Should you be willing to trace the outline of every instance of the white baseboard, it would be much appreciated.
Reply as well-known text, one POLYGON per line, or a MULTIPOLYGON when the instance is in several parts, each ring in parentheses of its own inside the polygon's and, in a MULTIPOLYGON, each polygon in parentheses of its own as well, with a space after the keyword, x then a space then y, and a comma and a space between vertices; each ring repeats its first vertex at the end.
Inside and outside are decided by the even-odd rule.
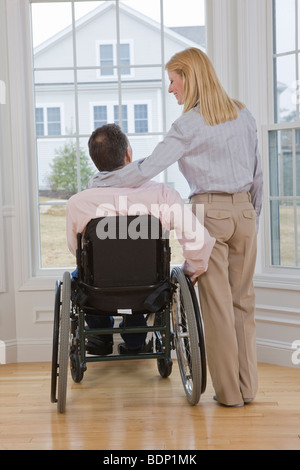
POLYGON ((17 357, 17 341, 15 340, 1 340, 0 343, 0 364, 2 364, 13 363, 18 362, 17 357))
MULTIPOLYGON (((19 362, 51 362, 52 358, 52 339, 27 339, 18 341, 12 340, 4 341, 0 341, 0 364, 19 362)), ((295 346, 291 343, 268 340, 264 338, 257 338, 257 354, 259 362, 272 364, 300 369, 300 344, 295 346)), ((173 350, 170 356, 176 360, 176 354, 173 350)), ((117 346, 118 340, 116 334, 115 342, 117 346)))
POLYGON ((300 364, 298 364, 300 356, 295 349, 292 344, 283 342, 273 341, 257 338, 257 351, 258 361, 263 363, 274 364, 282 366, 296 368, 300 369, 300 364))

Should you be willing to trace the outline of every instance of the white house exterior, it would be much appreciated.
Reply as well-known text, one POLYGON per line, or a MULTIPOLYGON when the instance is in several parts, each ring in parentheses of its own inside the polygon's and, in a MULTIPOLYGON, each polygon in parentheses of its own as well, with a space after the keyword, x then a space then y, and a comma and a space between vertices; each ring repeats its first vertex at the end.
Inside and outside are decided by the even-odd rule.
MULTIPOLYGON (((190 46, 200 47, 200 44, 186 38, 187 34, 194 36, 195 28, 176 28, 180 33, 168 28, 163 30, 163 48, 161 24, 122 4, 120 5, 119 20, 121 25, 120 48, 117 50, 115 26, 116 20, 115 3, 103 2, 104 3, 77 21, 75 25, 76 37, 76 53, 73 49, 73 34, 71 25, 34 49, 36 125, 38 157, 39 189, 48 189, 49 164, 52 160, 55 152, 72 133, 77 135, 80 147, 84 149, 88 156, 87 139, 94 129, 107 122, 118 122, 129 137, 133 148, 134 159, 145 157, 150 153, 182 111, 175 98, 167 94, 168 80, 163 64, 175 53, 190 46), (119 63, 122 67, 118 75, 118 51, 120 55, 119 63), (122 123, 118 118, 122 109, 122 123), (78 102, 75 98, 77 90, 78 102)), ((188 185, 175 164, 162 175, 158 175, 157 180, 166 181, 181 192, 183 197, 188 197, 188 185)), ((198 36, 202 27, 198 27, 198 36)))

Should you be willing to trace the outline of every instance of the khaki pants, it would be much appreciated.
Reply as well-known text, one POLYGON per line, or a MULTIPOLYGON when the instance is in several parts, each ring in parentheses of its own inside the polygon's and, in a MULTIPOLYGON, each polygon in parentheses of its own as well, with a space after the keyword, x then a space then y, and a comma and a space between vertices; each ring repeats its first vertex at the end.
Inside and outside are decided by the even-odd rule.
POLYGON ((257 391, 257 371, 255 315, 255 297, 253 283, 253 276, 255 267, 257 243, 256 224, 256 215, 248 193, 238 193, 236 194, 207 194, 194 196, 191 200, 195 212, 195 204, 204 204, 204 224, 211 235, 217 240, 210 259, 207 272, 198 278, 199 295, 204 324, 208 365, 217 399, 220 403, 231 405, 243 403, 243 399, 253 399, 257 391))

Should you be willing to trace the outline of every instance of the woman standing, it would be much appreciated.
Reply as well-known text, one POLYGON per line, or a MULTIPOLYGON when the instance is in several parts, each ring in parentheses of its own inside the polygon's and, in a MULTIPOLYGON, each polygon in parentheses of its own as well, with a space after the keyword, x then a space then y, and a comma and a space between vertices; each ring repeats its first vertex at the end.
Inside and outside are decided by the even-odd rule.
POLYGON ((204 204, 204 225, 217 241, 210 258, 208 270, 197 279, 205 330, 208 363, 217 401, 225 406, 240 406, 254 399, 257 391, 256 335, 255 330, 255 299, 253 281, 256 257, 257 230, 262 201, 262 175, 260 157, 257 146, 257 132, 254 118, 243 104, 230 98, 221 85, 209 58, 198 48, 190 48, 174 55, 166 66, 170 81, 169 92, 174 94, 179 104, 184 104, 183 115, 175 121, 167 135, 148 158, 134 162, 123 169, 107 174, 99 173, 89 182, 89 187, 102 186, 138 186, 156 175, 177 161, 180 169, 190 186, 190 198, 195 210, 197 204, 204 204))

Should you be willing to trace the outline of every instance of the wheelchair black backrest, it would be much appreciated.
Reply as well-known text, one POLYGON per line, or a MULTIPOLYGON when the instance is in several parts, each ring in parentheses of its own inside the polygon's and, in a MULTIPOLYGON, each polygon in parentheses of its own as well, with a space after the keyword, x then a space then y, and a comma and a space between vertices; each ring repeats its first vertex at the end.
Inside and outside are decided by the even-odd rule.
POLYGON ((156 284, 169 277, 170 262, 169 237, 163 235, 160 221, 152 215, 142 215, 140 216, 112 216, 94 219, 90 221, 86 228, 80 258, 77 263, 80 267, 81 274, 78 275, 87 284, 98 287, 106 287, 147 286, 156 284))

